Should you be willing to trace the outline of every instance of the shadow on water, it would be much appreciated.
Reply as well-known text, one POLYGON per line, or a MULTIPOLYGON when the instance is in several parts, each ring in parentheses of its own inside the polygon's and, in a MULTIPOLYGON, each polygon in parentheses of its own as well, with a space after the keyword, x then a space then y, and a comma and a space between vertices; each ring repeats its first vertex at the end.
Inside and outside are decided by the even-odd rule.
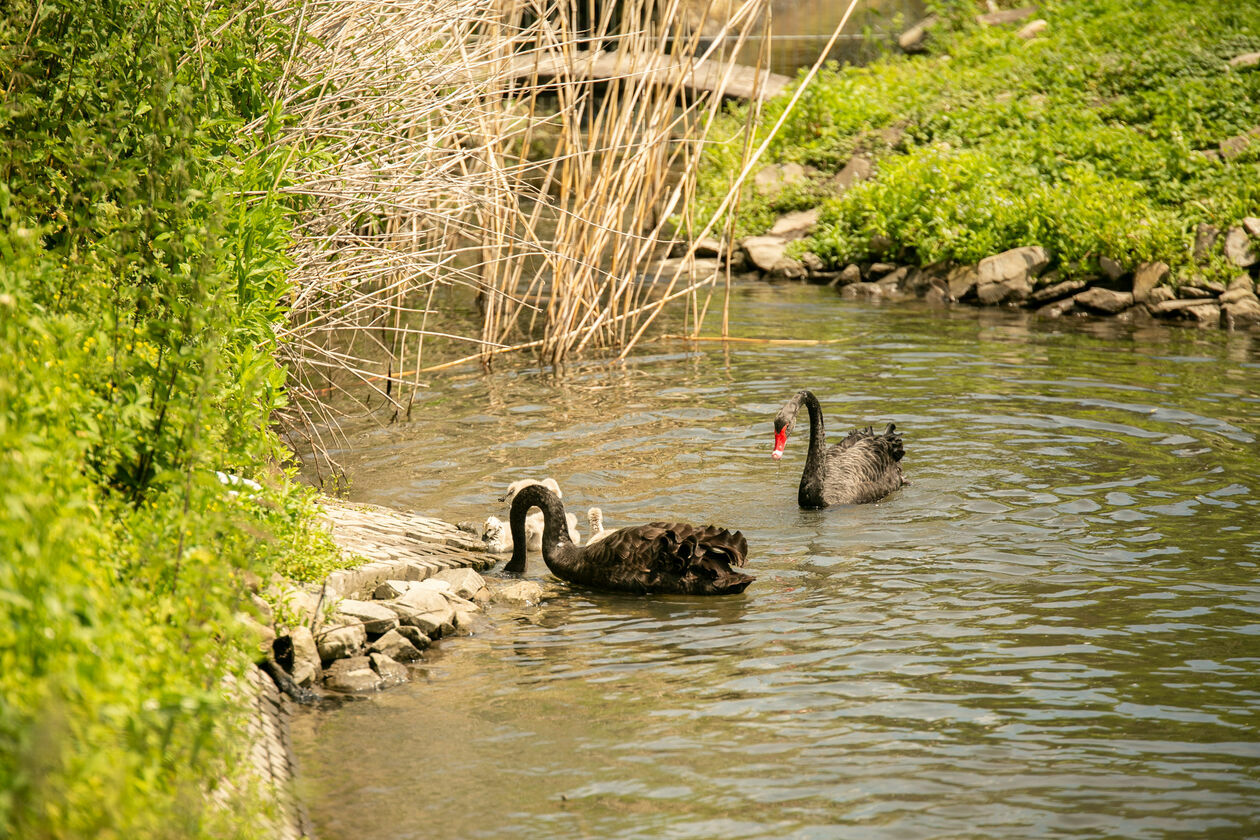
POLYGON ((515 477, 553 475, 573 513, 598 503, 610 527, 673 517, 740 527, 749 538, 752 587, 730 599, 636 598, 581 590, 551 580, 538 557, 526 575, 548 585, 541 607, 492 606, 478 634, 438 644, 410 684, 357 703, 302 714, 294 724, 306 798, 322 838, 954 837, 1248 835, 1260 831, 1260 698, 1253 685, 1260 658, 1260 445, 1260 342, 1248 335, 1098 323, 1033 321, 1020 313, 845 303, 823 288, 760 285, 737 290, 735 335, 840 340, 812 345, 659 343, 645 346, 624 367, 577 363, 562 373, 524 369, 434 383, 408 423, 355 429, 345 459, 359 499, 458 520, 504 514, 496 499, 515 477), (905 436, 908 486, 877 504, 801 512, 794 501, 807 441, 795 438, 778 465, 770 459, 772 416, 797 387, 818 392, 833 439, 853 425, 894 421, 905 436))

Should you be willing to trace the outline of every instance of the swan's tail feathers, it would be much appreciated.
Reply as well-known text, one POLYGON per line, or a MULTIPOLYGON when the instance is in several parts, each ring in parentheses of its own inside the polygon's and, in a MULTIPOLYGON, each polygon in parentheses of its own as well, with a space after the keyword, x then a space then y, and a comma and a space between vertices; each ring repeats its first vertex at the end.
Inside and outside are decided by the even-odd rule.
POLYGON ((655 585, 665 591, 680 591, 690 594, 731 594, 742 592, 755 578, 733 570, 746 564, 747 542, 741 532, 710 526, 701 527, 683 523, 653 523, 650 528, 660 529, 656 537, 657 556, 661 563, 660 574, 673 579, 674 584, 666 588, 661 580, 655 585))
POLYGON ((901 434, 895 432, 896 427, 894 423, 888 423, 886 428, 881 437, 886 441, 889 453, 894 460, 899 461, 904 457, 904 448, 901 434))

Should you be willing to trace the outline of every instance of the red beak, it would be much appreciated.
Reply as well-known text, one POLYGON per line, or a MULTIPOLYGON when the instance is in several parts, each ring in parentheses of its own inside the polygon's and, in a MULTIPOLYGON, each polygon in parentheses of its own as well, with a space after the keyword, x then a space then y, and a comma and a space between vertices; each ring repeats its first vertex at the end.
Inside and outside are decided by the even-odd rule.
POLYGON ((787 435, 787 429, 785 428, 775 433, 774 447, 772 453, 772 458, 778 460, 782 458, 784 448, 786 443, 787 435))

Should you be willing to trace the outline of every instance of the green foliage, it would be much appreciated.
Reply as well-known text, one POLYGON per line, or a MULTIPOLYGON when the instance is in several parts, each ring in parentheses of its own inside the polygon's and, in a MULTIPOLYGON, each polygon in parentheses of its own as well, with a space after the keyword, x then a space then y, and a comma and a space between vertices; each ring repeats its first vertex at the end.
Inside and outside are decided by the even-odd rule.
POLYGON ((287 209, 269 193, 282 174, 283 151, 264 152, 267 136, 242 130, 250 121, 275 128, 265 89, 277 71, 257 57, 285 44, 285 35, 246 2, 193 9, 167 0, 16 0, 0 9, 0 352, 0 716, 0 837, 252 837, 264 830, 247 787, 225 794, 229 807, 211 805, 213 791, 238 771, 240 719, 221 688, 224 675, 240 671, 257 650, 236 616, 248 604, 246 579, 266 575, 308 551, 322 558, 332 549, 309 536, 309 497, 275 466, 285 453, 267 424, 283 397, 284 374, 272 358, 275 325, 283 314, 287 209), (260 478, 265 488, 253 496, 229 494, 214 475, 217 469, 260 478))
MULTIPOLYGON (((767 163, 793 161, 818 168, 821 181, 859 152, 876 162, 875 181, 824 203, 824 219, 811 248, 833 263, 870 258, 870 236, 877 233, 891 237, 903 256, 968 262, 1004 249, 1034 242, 1049 247, 1067 273, 1090 270, 1102 255, 1123 261, 1163 259, 1176 269, 1188 267, 1193 227, 1203 221, 1226 227, 1260 210, 1260 141, 1235 158, 1215 156, 1217 144, 1260 125, 1260 72, 1231 70, 1228 58, 1260 48, 1260 5, 1217 2, 1132 3, 1125 0, 1064 0, 1042 4, 1039 14, 1050 22, 1045 34, 1029 42, 1016 38, 1014 27, 977 27, 973 2, 934 3, 944 20, 933 32, 928 56, 892 56, 863 68, 829 68, 807 92, 769 147, 767 163)), ((741 232, 759 232, 777 212, 798 208, 802 192, 765 199, 749 187, 745 194, 741 232)), ((768 106, 759 131, 763 137, 787 103, 786 95, 768 106)), ((709 171, 701 183, 706 195, 717 195, 724 176, 709 171)), ((717 150, 709 158, 713 169, 730 171, 729 151, 717 150)))

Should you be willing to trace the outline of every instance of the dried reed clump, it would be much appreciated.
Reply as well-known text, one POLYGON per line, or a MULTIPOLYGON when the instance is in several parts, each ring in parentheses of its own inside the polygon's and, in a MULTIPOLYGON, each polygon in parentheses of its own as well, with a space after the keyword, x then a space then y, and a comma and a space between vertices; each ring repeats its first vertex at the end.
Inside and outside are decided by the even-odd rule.
MULTIPOLYGON (((689 243, 713 230, 718 219, 696 220, 690 213, 700 149, 721 107, 720 89, 757 83, 763 76, 737 67, 733 59, 754 28, 768 25, 768 0, 624 0, 594 11, 589 0, 312 0, 284 8, 296 31, 280 95, 292 122, 283 141, 312 153, 295 156, 293 171, 277 188, 301 197, 305 209, 295 232, 292 314, 282 336, 293 375, 291 428, 304 430, 316 451, 325 451, 339 411, 384 403, 405 412, 423 375, 438 367, 533 348, 549 363, 594 348, 624 356, 670 304, 683 305, 694 331, 704 321, 719 276, 696 276, 683 260, 665 272, 644 270, 672 236, 689 243), (426 366, 425 341, 442 343, 443 364, 426 366), (476 300, 479 325, 457 311, 476 300)), ((719 213, 734 207, 743 175, 719 213)))

